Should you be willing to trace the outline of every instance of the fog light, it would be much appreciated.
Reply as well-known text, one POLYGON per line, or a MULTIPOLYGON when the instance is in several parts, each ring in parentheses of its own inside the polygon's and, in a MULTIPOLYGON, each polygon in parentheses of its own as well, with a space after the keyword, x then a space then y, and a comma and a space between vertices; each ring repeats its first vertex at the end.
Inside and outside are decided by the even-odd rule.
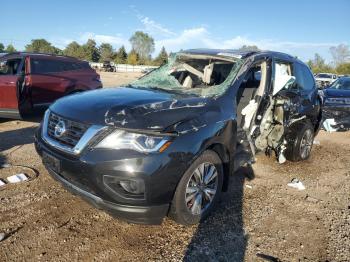
POLYGON ((138 178, 122 178, 113 176, 105 175, 103 177, 103 182, 105 186, 115 193, 122 197, 127 198, 144 199, 145 195, 145 184, 143 180, 138 178))
POLYGON ((136 180, 138 181, 132 180, 121 180, 120 183, 121 187, 126 191, 133 194, 140 194, 144 193, 145 190, 145 186, 143 181, 141 180, 136 180))

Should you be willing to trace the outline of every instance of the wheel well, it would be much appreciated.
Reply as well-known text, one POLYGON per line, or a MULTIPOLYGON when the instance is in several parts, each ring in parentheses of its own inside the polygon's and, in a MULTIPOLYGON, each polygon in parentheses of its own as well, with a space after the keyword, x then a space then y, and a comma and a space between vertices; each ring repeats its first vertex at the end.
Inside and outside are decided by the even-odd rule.
POLYGON ((223 184, 222 191, 227 191, 229 182, 230 168, 230 156, 228 150, 221 144, 213 144, 207 148, 207 150, 211 150, 218 154, 223 164, 224 179, 223 184))

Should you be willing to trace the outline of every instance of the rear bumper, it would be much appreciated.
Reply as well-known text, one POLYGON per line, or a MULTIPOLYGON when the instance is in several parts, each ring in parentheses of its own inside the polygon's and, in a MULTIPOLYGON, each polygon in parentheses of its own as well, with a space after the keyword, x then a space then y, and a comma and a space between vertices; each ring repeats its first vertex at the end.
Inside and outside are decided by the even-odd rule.
POLYGON ((83 190, 80 188, 74 185, 52 170, 48 168, 47 169, 51 176, 58 181, 63 184, 64 187, 72 193, 81 197, 96 208, 104 210, 113 216, 119 218, 123 219, 129 222, 141 224, 161 224, 162 220, 167 214, 169 208, 169 204, 167 204, 156 206, 135 206, 121 205, 106 201, 95 195, 83 190))

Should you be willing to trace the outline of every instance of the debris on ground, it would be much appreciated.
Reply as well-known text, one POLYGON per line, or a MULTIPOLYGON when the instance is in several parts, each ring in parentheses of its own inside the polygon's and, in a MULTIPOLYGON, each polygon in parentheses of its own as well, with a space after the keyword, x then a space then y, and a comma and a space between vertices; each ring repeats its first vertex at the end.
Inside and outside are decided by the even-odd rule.
POLYGON ((316 203, 320 201, 319 199, 312 197, 308 195, 306 195, 305 200, 311 202, 316 203))
POLYGON ((247 184, 245 186, 250 189, 254 188, 250 185, 248 184, 247 184))
POLYGON ((306 189, 302 182, 297 179, 298 178, 293 178, 290 183, 286 184, 290 187, 300 190, 304 190, 306 189))
POLYGON ((6 235, 6 234, 1 232, 0 235, 0 242, 5 239, 6 235))
POLYGON ((5 185, 7 184, 1 179, 0 180, 0 187, 4 186, 5 185))
POLYGON ((286 162, 286 158, 282 152, 281 152, 278 157, 278 161, 281 165, 282 164, 286 162))
POLYGON ((17 183, 21 182, 26 181, 28 180, 28 176, 25 174, 23 173, 19 173, 21 174, 18 174, 7 177, 7 181, 10 183, 17 183))
POLYGON ((314 140, 313 143, 315 145, 320 145, 320 141, 316 140, 314 140))
POLYGON ((326 119, 325 121, 324 119, 323 125, 324 129, 328 132, 334 132, 338 130, 332 126, 336 125, 335 119, 326 119))

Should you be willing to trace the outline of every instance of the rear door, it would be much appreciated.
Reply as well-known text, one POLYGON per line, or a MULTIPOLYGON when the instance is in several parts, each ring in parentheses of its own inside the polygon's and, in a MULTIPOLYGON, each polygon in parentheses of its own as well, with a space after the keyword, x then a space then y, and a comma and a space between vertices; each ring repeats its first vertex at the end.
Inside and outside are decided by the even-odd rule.
POLYGON ((20 118, 19 105, 18 100, 19 92, 19 88, 23 80, 24 74, 24 67, 22 58, 11 58, 7 59, 3 57, 0 61, 0 117, 16 118, 20 118))
POLYGON ((66 90, 70 83, 70 79, 66 78, 64 74, 64 65, 62 61, 58 59, 42 57, 36 57, 32 56, 30 64, 31 71, 31 75, 30 80, 33 106, 38 106, 47 105, 53 102, 64 95, 66 90))

